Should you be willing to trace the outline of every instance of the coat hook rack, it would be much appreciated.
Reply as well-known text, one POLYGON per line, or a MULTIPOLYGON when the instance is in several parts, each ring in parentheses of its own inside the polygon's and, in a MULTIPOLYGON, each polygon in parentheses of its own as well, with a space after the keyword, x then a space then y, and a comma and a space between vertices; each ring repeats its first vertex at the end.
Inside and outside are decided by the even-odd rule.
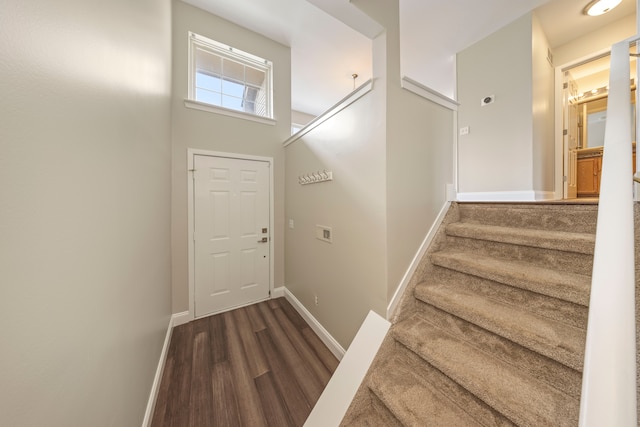
POLYGON ((333 181, 333 175, 332 171, 325 170, 313 172, 298 176, 298 183, 301 185, 305 185, 318 183, 328 181, 333 181))

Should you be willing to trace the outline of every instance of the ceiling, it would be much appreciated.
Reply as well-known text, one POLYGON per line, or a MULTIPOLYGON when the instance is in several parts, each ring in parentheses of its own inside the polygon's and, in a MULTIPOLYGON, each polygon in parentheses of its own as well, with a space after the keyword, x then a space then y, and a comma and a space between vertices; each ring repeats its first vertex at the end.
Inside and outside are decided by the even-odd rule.
MULTIPOLYGON (((346 0, 182 0, 188 3, 252 30, 278 42, 291 47, 292 73, 292 109, 314 115, 320 114, 345 96, 357 85, 371 78, 371 38, 380 28, 346 0), (352 77, 354 73, 359 75, 355 81, 352 77)), ((402 74, 425 83, 451 97, 455 54, 530 11, 535 9, 552 47, 556 47, 635 12, 636 0, 623 0, 621 6, 598 18, 584 16, 581 12, 588 0, 458 0, 400 0, 402 74)))

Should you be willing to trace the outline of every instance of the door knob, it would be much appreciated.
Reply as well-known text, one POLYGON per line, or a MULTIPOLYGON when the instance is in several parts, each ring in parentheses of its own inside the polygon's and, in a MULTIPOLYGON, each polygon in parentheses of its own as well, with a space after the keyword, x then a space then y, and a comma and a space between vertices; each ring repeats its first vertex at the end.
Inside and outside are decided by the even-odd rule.
POLYGON ((266 237, 264 237, 256 242, 260 243, 264 243, 268 242, 268 238, 266 237))

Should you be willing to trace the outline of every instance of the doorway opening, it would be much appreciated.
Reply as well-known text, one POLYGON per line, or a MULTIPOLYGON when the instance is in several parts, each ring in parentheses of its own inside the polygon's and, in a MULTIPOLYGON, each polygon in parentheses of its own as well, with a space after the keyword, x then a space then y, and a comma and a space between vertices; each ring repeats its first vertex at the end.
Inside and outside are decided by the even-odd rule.
MULTIPOLYGON (((606 52, 580 62, 561 68, 560 76, 562 84, 562 134, 563 174, 563 199, 584 201, 597 199, 599 195, 607 109, 610 60, 610 52, 606 52)), ((636 109, 636 79, 637 73, 636 58, 632 57, 629 73, 630 85, 630 107, 633 148, 633 170, 635 174, 636 109)), ((635 46, 630 52, 635 53, 635 46)))

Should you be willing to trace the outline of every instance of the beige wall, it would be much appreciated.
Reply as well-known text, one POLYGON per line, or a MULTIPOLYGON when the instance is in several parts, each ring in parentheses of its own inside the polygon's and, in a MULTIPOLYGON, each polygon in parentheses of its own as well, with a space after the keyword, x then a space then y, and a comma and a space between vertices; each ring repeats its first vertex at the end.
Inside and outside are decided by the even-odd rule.
POLYGON ((398 2, 384 1, 353 2, 386 27, 387 31, 373 41, 373 91, 286 147, 286 217, 294 221, 294 229, 287 229, 286 252, 286 286, 337 340, 344 348, 348 346, 368 311, 373 310, 384 316, 389 302, 426 234, 445 202, 445 185, 453 181, 453 113, 422 98, 401 89, 399 69, 398 2), (297 183, 297 176, 322 169, 333 170, 334 181, 303 186, 297 183), (334 241, 330 244, 314 238, 316 223, 333 228, 334 241))
MULTIPOLYGON (((470 135, 459 136, 459 191, 463 193, 480 193, 519 192, 529 197, 550 198, 555 190, 554 181, 554 116, 553 69, 546 60, 549 43, 536 16, 531 12, 458 54, 458 94, 461 105, 459 112, 459 127, 470 126, 470 135), (495 93, 496 103, 480 108, 480 98, 495 93)), ((635 34, 635 16, 631 15, 599 30, 553 49, 554 65, 559 66, 587 58, 595 53, 605 51, 614 43, 635 34)))
POLYGON ((0 244, 0 385, 0 426, 140 426, 171 313, 170 286, 170 2, 166 0, 114 0, 102 3, 71 0, 65 2, 4 0, 0 17, 0 244))
POLYGON ((290 49, 266 38, 180 1, 173 0, 173 72, 172 127, 172 243, 173 313, 187 311, 189 307, 188 295, 187 208, 187 149, 192 148, 223 152, 272 157, 274 161, 275 230, 271 237, 275 239, 275 287, 282 286, 284 282, 284 150, 281 143, 290 136, 291 122, 290 69, 290 49), (188 82, 188 30, 272 61, 274 70, 274 115, 278 123, 274 126, 186 108, 183 101, 187 98, 188 82))
POLYGON ((293 110, 291 113, 292 120, 292 124, 293 123, 301 125, 305 125, 312 121, 316 116, 311 115, 303 112, 293 110))
POLYGON ((555 147, 554 130, 555 111, 554 106, 554 68, 547 58, 548 54, 549 42, 535 13, 532 17, 532 105, 533 129, 532 141, 533 157, 533 190, 540 196, 551 198, 555 189, 554 176, 554 151, 555 147))
POLYGON ((510 192, 533 191, 532 134, 532 21, 531 14, 527 14, 486 38, 459 53, 457 57, 457 75, 459 109, 458 122, 459 127, 469 126, 470 134, 458 137, 459 169, 459 191, 464 193, 473 192, 510 192), (481 107, 481 98, 495 94, 495 103, 481 107))
POLYGON ((610 50, 611 46, 615 43, 630 37, 636 34, 636 19, 635 14, 632 14, 589 34, 578 38, 560 46, 553 48, 554 54, 554 63, 558 66, 562 66, 580 60, 587 59, 597 53, 610 50))
MULTIPOLYGON (((372 17, 387 28, 386 52, 387 64, 387 99, 386 103, 387 131, 386 153, 387 161, 387 259, 388 263, 387 284, 387 302, 390 301, 426 235, 446 201, 446 184, 453 184, 453 122, 454 112, 400 88, 400 62, 399 17, 397 3, 384 0, 382 10, 372 17)), ((378 45, 378 51, 374 51, 374 55, 383 48, 378 45)))
POLYGON ((384 163, 385 159, 383 105, 379 92, 372 92, 286 147, 286 219, 294 221, 294 228, 286 229, 286 286, 343 347, 347 347, 370 309, 384 315, 386 304, 386 251, 385 178, 384 163), (297 176, 324 169, 334 172, 334 180, 317 184, 299 185, 297 176), (333 243, 328 243, 315 238, 316 224, 332 227, 333 243), (314 302, 314 296, 318 296, 318 306, 314 302))

